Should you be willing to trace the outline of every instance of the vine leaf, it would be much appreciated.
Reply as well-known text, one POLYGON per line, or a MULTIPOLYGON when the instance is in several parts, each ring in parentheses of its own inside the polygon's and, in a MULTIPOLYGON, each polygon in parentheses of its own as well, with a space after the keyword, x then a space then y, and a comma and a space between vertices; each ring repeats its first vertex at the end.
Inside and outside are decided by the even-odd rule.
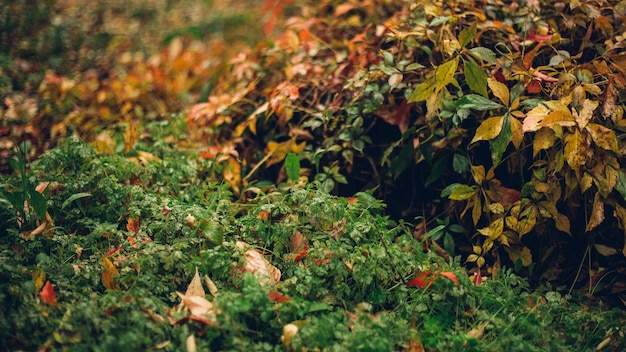
POLYGON ((509 90, 506 85, 492 78, 487 79, 487 83, 489 87, 492 92, 505 106, 509 106, 510 94, 509 90))
POLYGON ((497 116, 489 118, 480 124, 476 131, 475 137, 471 140, 470 144, 483 140, 487 141, 492 140, 499 136, 502 131, 504 120, 504 116, 497 116))
POLYGON ((447 85, 452 82, 455 73, 457 69, 459 59, 457 57, 438 66, 435 72, 436 87, 435 92, 437 93, 447 85))
POLYGON ((473 60, 469 59, 470 60, 463 60, 464 64, 465 71, 464 73, 466 82, 471 90, 483 96, 484 97, 488 97, 487 86, 487 76, 484 70, 473 60))

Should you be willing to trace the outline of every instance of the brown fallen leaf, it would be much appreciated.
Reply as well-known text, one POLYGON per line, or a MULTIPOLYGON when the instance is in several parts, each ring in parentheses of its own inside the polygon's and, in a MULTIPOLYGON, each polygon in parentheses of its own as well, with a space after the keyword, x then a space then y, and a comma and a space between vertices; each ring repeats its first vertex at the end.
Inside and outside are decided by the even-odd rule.
POLYGON ((244 251, 245 260, 244 271, 252 273, 261 285, 269 284, 274 285, 280 281, 281 274, 280 270, 267 261, 263 255, 257 251, 253 249, 247 244, 245 242, 237 241, 236 246, 244 251))

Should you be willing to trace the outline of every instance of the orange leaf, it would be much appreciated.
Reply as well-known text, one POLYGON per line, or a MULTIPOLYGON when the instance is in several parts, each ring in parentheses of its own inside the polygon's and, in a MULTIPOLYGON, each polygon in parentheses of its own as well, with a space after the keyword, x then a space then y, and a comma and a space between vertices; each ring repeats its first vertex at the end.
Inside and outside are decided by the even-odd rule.
POLYGON ((128 232, 133 232, 131 233, 137 234, 139 231, 139 221, 138 219, 130 218, 129 217, 126 228, 128 232))
POLYGON ((264 220, 268 220, 270 215, 269 211, 265 210, 263 210, 258 214, 256 218, 259 219, 264 220))
POLYGON ((440 275, 448 279, 454 283, 455 285, 460 286, 460 283, 454 273, 447 271, 443 271, 445 272, 441 272, 440 275))
POLYGON ((277 291, 269 290, 268 292, 270 300, 273 302, 280 303, 292 300, 290 297, 285 296, 278 292, 277 291))
POLYGON ((42 289, 40 293, 40 297, 48 304, 51 305, 55 305, 57 304, 56 299, 56 295, 54 289, 51 284, 50 281, 46 281, 46 282, 42 289))

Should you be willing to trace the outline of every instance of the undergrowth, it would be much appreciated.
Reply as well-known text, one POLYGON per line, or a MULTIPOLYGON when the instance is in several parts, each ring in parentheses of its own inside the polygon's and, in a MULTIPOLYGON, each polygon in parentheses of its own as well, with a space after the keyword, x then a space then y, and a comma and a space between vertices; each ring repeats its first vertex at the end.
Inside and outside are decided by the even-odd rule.
MULTIPOLYGON (((384 350, 469 351, 610 350, 623 349, 623 312, 590 305, 546 287, 537 292, 530 290, 527 281, 504 268, 480 280, 468 276, 457 257, 448 264, 415 239, 411 225, 383 216, 385 204, 364 191, 347 198, 329 195, 319 182, 306 183, 301 180, 248 190, 257 194, 246 202, 233 202, 229 187, 217 179, 219 162, 174 150, 166 144, 136 143, 135 152, 140 157, 106 153, 73 137, 33 162, 15 159, 14 164, 24 163, 24 172, 1 178, 0 212, 4 229, 1 237, 0 340, 4 350, 194 350, 384 350), (210 291, 202 297, 216 307, 212 314, 188 314, 177 293, 187 290, 197 269, 210 291), (245 266, 249 253, 238 249, 242 241, 279 270, 281 279, 268 284, 245 266), (33 189, 46 200, 39 210, 33 207, 32 195, 18 204, 14 200, 16 194, 30 194, 33 189)), ((156 134, 176 131, 176 124, 160 123, 151 127, 156 134)))

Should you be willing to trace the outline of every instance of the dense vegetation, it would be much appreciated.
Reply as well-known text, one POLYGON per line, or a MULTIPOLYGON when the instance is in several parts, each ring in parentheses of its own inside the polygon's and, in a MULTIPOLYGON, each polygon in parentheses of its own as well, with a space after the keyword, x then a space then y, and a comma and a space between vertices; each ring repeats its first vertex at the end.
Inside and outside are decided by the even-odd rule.
POLYGON ((0 3, 0 93, 2 97, 0 207, 2 345, 9 349, 110 349, 401 350, 623 350, 623 312, 625 287, 626 181, 622 142, 624 131, 626 2, 613 1, 387 1, 226 3, 205 1, 92 2, 45 0, 0 3))

